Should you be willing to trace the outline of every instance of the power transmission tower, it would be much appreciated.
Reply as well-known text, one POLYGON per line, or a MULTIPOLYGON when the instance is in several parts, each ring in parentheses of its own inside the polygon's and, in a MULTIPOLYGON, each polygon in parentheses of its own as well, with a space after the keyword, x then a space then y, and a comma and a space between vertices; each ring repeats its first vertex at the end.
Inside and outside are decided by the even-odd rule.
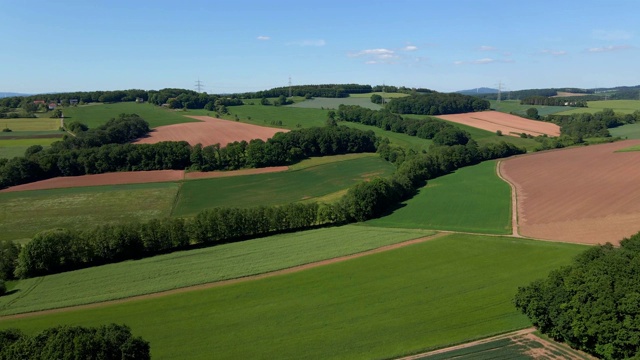
POLYGON ((288 95, 290 99, 292 96, 292 87, 291 76, 289 76, 288 87, 289 85, 289 95, 288 95))
POLYGON ((196 82, 195 87, 197 91, 198 92, 200 93, 204 87, 204 84, 198 79, 196 82))
POLYGON ((501 100, 501 93, 503 88, 503 84, 500 82, 502 81, 500 81, 497 86, 498 86, 498 91, 497 100, 498 104, 501 100))

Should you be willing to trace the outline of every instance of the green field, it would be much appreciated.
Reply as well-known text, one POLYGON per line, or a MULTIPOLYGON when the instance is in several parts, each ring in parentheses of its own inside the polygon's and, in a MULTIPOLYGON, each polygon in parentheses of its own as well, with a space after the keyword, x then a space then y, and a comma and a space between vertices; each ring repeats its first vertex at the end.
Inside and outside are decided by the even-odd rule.
MULTIPOLYGON (((241 105, 227 107, 230 114, 221 116, 222 119, 233 120, 238 116, 239 121, 256 125, 291 129, 304 128, 318 126, 325 126, 326 123, 328 110, 308 108, 298 108, 290 106, 241 105)), ((185 113, 187 115, 201 115, 215 116, 215 112, 203 110, 190 110, 185 113)))
POLYGON ((399 98, 409 96, 409 94, 401 93, 378 92, 377 92, 370 92, 372 93, 351 94, 350 93, 349 97, 354 98, 366 98, 370 100, 371 96, 375 94, 379 95, 387 99, 399 98))
POLYGON ((378 110, 382 108, 382 105, 371 103, 370 98, 358 97, 336 98, 324 98, 318 97, 301 102, 290 105, 288 107, 304 108, 325 109, 332 109, 337 110, 340 105, 355 105, 367 108, 374 110, 378 110))
POLYGON ((588 112, 589 113, 593 113, 601 111, 606 108, 613 109, 615 113, 630 114, 636 111, 640 110, 640 100, 601 100, 599 101, 588 101, 587 103, 588 107, 584 108, 575 108, 571 110, 558 113, 557 115, 568 115, 588 112))
POLYGON ((424 139, 402 133, 397 133, 389 131, 386 131, 377 127, 351 122, 339 122, 339 125, 343 125, 354 128, 366 131, 369 130, 373 131, 375 135, 383 138, 385 137, 390 140, 391 144, 420 152, 428 150, 431 144, 433 143, 432 140, 424 139))
POLYGON ((388 358, 426 350, 530 326, 529 320, 512 306, 512 299, 517 287, 544 276, 551 270, 565 264, 585 247, 576 245, 509 238, 455 234, 419 244, 296 273, 208 289, 99 307, 18 319, 0 319, 0 328, 18 327, 32 334, 54 324, 75 324, 89 326, 114 322, 128 324, 134 333, 150 341, 153 357, 165 359, 210 359, 214 353, 216 359, 263 358, 275 359, 330 358, 357 359, 388 358))
POLYGON ((7 240, 26 239, 45 229, 60 227, 75 229, 81 229, 107 223, 114 223, 135 220, 145 221, 154 218, 168 216, 179 187, 178 183, 150 183, 140 184, 72 188, 0 193, 0 240, 7 240))
POLYGON ((390 215, 380 218, 368 221, 369 225, 385 227, 416 228, 484 233, 493 234, 511 234, 511 193, 510 186, 496 175, 496 161, 486 161, 480 164, 460 169, 453 173, 429 181, 426 187, 422 188, 418 194, 404 203, 390 215))
POLYGON ((151 128, 167 125, 198 121, 193 119, 188 118, 182 115, 189 115, 188 112, 177 111, 146 103, 124 102, 107 104, 96 103, 71 107, 66 107, 62 109, 65 119, 65 123, 76 121, 86 124, 90 128, 94 128, 106 123, 109 119, 114 118, 123 113, 133 113, 137 114, 149 123, 151 128))
POLYGON ((0 129, 8 128, 13 131, 4 133, 3 136, 15 136, 14 132, 40 132, 44 131, 46 132, 57 131, 60 126, 60 119, 40 118, 21 118, 17 119, 0 119, 0 129))
POLYGON ((629 124, 614 128, 609 129, 610 134, 614 137, 619 137, 629 139, 640 139, 640 123, 633 124, 629 124))
POLYGON ((640 151, 640 145, 636 145, 623 149, 618 150, 615 152, 629 152, 640 151))
POLYGON ((46 148, 54 142, 62 139, 60 138, 32 138, 10 139, 5 140, 0 138, 0 158, 12 158, 18 156, 24 156, 25 150, 31 146, 36 145, 40 145, 46 148))
POLYGON ((519 100, 504 100, 498 103, 496 100, 490 100, 491 108, 501 112, 508 113, 513 113, 517 115, 524 116, 526 115, 526 111, 531 108, 537 108, 539 116, 544 116, 558 113, 566 111, 573 109, 577 109, 575 107, 561 106, 554 106, 532 105, 521 105, 519 100))
POLYGON ((186 216, 193 215, 204 209, 223 206, 248 207, 259 205, 272 205, 289 203, 312 199, 342 190, 366 179, 376 176, 384 177, 390 175, 394 169, 393 165, 376 156, 358 158, 350 160, 330 163, 293 171, 234 177, 194 180, 185 182, 181 188, 172 216, 186 216))
POLYGON ((382 231, 378 228, 351 225, 342 227, 327 228, 276 236, 188 251, 177 252, 134 261, 130 261, 20 281, 14 287, 15 293, 9 296, 0 297, 0 315, 33 311, 91 303, 128 297, 263 273, 364 251, 386 245, 431 235, 433 231, 389 229, 382 231))

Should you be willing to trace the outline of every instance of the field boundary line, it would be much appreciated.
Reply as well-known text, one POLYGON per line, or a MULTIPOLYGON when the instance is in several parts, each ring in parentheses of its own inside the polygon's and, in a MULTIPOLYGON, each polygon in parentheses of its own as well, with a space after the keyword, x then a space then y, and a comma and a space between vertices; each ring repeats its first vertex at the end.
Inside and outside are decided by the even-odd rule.
POLYGON ((512 224, 512 237, 523 237, 519 232, 519 225, 518 202, 517 193, 515 185, 508 180, 502 174, 500 169, 503 162, 503 160, 499 160, 496 165, 496 172, 499 178, 509 184, 511 191, 512 224))
POLYGON ((431 356, 445 353, 453 351, 467 348, 486 343, 514 336, 526 335, 534 332, 537 328, 531 327, 528 328, 514 331, 493 336, 477 340, 443 348, 422 353, 399 358, 395 358, 398 360, 413 360, 420 359, 426 356, 431 356))
POLYGON ((289 274, 358 258, 378 253, 389 251, 424 242, 437 239, 451 234, 438 232, 432 235, 420 237, 393 244, 385 245, 380 247, 351 254, 308 263, 263 273, 195 285, 188 286, 146 294, 86 304, 36 311, 0 316, 0 321, 7 319, 17 319, 78 310, 97 308, 140 300, 151 299, 187 292, 202 290, 272 277, 289 274))

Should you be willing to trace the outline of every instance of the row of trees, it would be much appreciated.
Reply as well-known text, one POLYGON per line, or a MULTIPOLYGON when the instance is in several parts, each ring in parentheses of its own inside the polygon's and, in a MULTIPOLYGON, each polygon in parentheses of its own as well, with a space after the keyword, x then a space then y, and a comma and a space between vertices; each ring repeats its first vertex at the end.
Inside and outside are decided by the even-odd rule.
POLYGON ((17 329, 0 330, 0 360, 28 359, 35 360, 66 359, 107 360, 138 359, 143 360, 151 358, 149 343, 140 337, 133 337, 130 328, 125 325, 110 324, 97 327, 67 326, 59 326, 47 329, 33 336, 28 335, 17 329))
POLYGON ((525 98, 520 101, 520 104, 525 105, 532 105, 555 106, 562 106, 583 107, 587 107, 587 103, 585 99, 573 97, 569 98, 555 97, 535 96, 531 96, 525 98))
POLYGON ((80 103, 107 102, 125 102, 134 101, 138 98, 142 98, 146 102, 148 99, 151 91, 136 89, 130 89, 128 90, 104 91, 80 92, 72 92, 62 93, 44 94, 25 96, 18 96, 3 98, 0 99, 0 106, 4 106, 10 108, 17 108, 22 106, 22 104, 28 103, 32 103, 37 100, 43 100, 47 103, 53 102, 60 103, 64 106, 68 106, 71 100, 76 100, 80 103))
POLYGON ((386 131, 401 133, 425 139, 432 139, 436 145, 446 145, 448 146, 460 144, 464 145, 469 141, 470 135, 457 127, 435 118, 419 119, 405 118, 386 109, 378 110, 373 110, 354 105, 340 105, 336 114, 338 119, 342 121, 355 122, 367 125, 378 127, 386 131))
POLYGON ((488 110, 491 104, 486 100, 471 96, 454 93, 441 93, 433 92, 433 93, 418 95, 413 95, 405 97, 392 99, 386 106, 389 111, 402 114, 437 115, 461 113, 488 110))
POLYGON ((640 354, 640 274, 640 233, 622 241, 619 248, 606 244, 590 248, 576 258, 571 265, 561 268, 550 273, 546 279, 537 280, 526 286, 519 288, 514 300, 515 306, 526 315, 539 330, 556 340, 605 359, 616 359, 637 358, 640 354))
POLYGON ((246 208, 218 208, 204 211, 191 218, 184 219, 174 218, 158 219, 143 223, 104 225, 78 232, 61 229, 48 230, 39 233, 16 253, 16 244, 7 243, 2 247, 10 250, 0 254, 0 263, 3 267, 5 276, 32 277, 131 259, 135 259, 190 247, 238 241, 276 233, 301 230, 329 224, 335 225, 368 220, 381 215, 400 202, 409 198, 428 180, 442 175, 461 167, 478 163, 484 160, 520 154, 525 151, 507 143, 495 144, 479 147, 473 140, 465 145, 435 147, 427 154, 416 154, 403 162, 393 176, 388 179, 377 178, 369 182, 363 182, 351 188, 341 200, 333 204, 305 204, 295 203, 281 206, 246 208))
POLYGON ((604 110, 593 114, 588 113, 584 113, 568 115, 548 115, 546 119, 561 126, 561 134, 575 138, 581 142, 581 138, 594 137, 610 137, 608 129, 617 127, 626 124, 631 124, 640 121, 640 111, 637 111, 632 114, 617 114, 611 109, 602 109, 604 110))
POLYGON ((149 130, 147 123, 136 115, 123 115, 96 129, 85 131, 78 130, 75 136, 70 136, 46 149, 36 145, 27 149, 24 157, 17 157, 10 160, 0 158, 0 187, 7 187, 59 176, 72 176, 121 171, 165 170, 169 169, 180 170, 188 168, 195 170, 206 171, 288 165, 309 157, 364 152, 375 152, 376 139, 374 133, 341 126, 299 129, 286 133, 279 133, 267 141, 259 140, 233 142, 223 147, 219 144, 208 146, 197 145, 192 147, 186 142, 161 142, 154 144, 131 144, 126 142, 141 136, 149 130))
POLYGON ((368 93, 372 92, 372 87, 369 85, 351 84, 322 84, 318 85, 300 85, 288 87, 278 87, 267 90, 255 92, 249 92, 236 95, 242 98, 275 98, 281 96, 289 96, 290 93, 293 96, 317 97, 340 98, 348 97, 349 94, 362 93, 368 93))

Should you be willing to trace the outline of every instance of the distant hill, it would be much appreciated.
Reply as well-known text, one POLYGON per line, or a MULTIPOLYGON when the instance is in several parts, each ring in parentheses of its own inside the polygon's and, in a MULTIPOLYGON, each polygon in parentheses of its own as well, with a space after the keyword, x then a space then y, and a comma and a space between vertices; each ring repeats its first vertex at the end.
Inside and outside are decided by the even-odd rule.
POLYGON ((30 94, 15 93, 9 92, 0 92, 0 98, 10 97, 19 96, 29 96, 30 94))
POLYGON ((456 93, 467 95, 489 94, 494 94, 498 93, 498 89, 488 88, 484 87, 480 87, 480 88, 471 89, 467 90, 456 91, 456 93))

